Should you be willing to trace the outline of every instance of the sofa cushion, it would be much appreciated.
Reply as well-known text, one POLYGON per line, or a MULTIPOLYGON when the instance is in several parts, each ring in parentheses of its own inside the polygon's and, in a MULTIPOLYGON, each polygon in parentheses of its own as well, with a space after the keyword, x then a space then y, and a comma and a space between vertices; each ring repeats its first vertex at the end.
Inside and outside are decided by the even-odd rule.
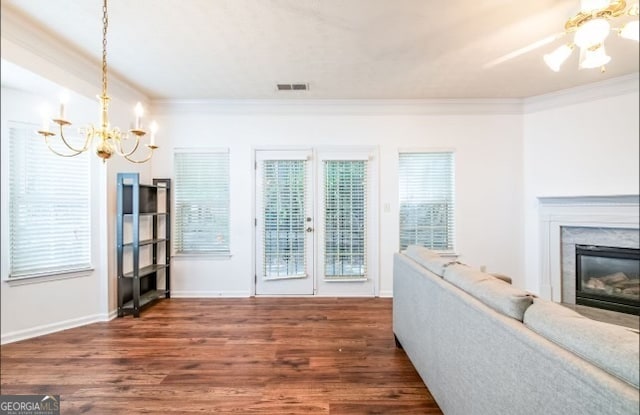
POLYGON ((425 268, 437 275, 442 276, 446 267, 451 263, 455 263, 455 259, 450 257, 443 257, 437 252, 421 246, 415 245, 411 245, 406 248, 405 254, 425 268))
POLYGON ((446 267, 444 273, 444 279, 476 298, 488 306, 501 313, 522 322, 525 310, 533 303, 533 296, 525 291, 515 288, 508 283, 489 274, 474 269, 462 264, 454 264, 446 267))
POLYGON ((593 320, 583 316, 572 310, 557 303, 540 299, 535 299, 534 303, 525 311, 524 321, 525 325, 537 333, 615 376, 639 388, 639 369, 640 365, 639 348, 639 336, 637 332, 627 328, 593 320))
POLYGON ((498 273, 491 273, 490 275, 494 276, 494 277, 499 279, 503 281, 509 283, 507 284, 512 284, 512 278, 506 275, 498 273))

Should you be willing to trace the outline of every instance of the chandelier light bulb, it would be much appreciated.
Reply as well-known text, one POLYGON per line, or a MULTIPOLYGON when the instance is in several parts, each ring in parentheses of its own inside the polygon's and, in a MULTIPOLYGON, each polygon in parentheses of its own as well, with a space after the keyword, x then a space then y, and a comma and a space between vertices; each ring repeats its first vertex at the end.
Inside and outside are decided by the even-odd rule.
POLYGON ((579 65, 580 69, 590 69, 595 68, 602 67, 611 61, 611 57, 607 55, 603 44, 595 48, 589 48, 581 49, 580 56, 580 61, 579 65))
POLYGON ((63 90, 60 94, 59 98, 60 106, 60 117, 58 117, 62 120, 65 120, 66 113, 66 104, 68 103, 69 99, 69 95, 67 91, 63 90))
POLYGON ((610 32, 610 24, 605 18, 599 18, 586 21, 585 23, 579 26, 574 36, 574 43, 582 49, 590 48, 599 44, 602 44, 610 32))
POLYGON ((42 104, 40 108, 40 113, 42 117, 42 127, 40 131, 48 132, 49 130, 49 121, 51 117, 51 111, 50 107, 46 104, 42 104))
POLYGON ((544 55, 544 60, 551 70, 557 72, 560 70, 560 66, 566 61, 571 54, 573 49, 572 45, 565 44, 561 46, 555 50, 551 53, 544 55))
POLYGON ((135 129, 138 130, 141 128, 141 119, 144 113, 144 110, 141 103, 139 102, 138 102, 135 107, 135 112, 136 118, 135 125, 135 129))
POLYGON ((155 145, 155 135, 158 129, 158 125, 156 121, 155 120, 151 122, 149 127, 150 129, 151 134, 150 137, 150 145, 153 146, 155 145))
POLYGON ((633 21, 627 22, 619 32, 620 36, 626 39, 632 40, 639 41, 639 36, 640 28, 638 19, 633 21))
POLYGON ((69 94, 67 90, 62 90, 59 96, 59 99, 60 103, 67 104, 69 100, 69 94))

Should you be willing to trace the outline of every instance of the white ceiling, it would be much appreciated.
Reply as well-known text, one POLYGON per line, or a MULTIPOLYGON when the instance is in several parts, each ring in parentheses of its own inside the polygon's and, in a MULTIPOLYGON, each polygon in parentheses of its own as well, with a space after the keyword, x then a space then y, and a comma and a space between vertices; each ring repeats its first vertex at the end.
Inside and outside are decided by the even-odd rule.
MULTIPOLYGON (((579 10, 579 0, 506 1, 502 0, 200 0, 109 0, 108 70, 121 76, 152 99, 275 99, 282 98, 359 99, 519 98, 528 97, 639 72, 639 43, 611 35, 605 44, 612 60, 604 74, 597 70, 578 70, 576 51, 559 73, 549 71, 541 57, 570 39, 560 36, 565 20, 579 10), (276 83, 309 83, 310 91, 277 92, 276 83), (544 39, 556 39, 549 43, 519 54, 544 39)), ((97 63, 101 59, 102 0, 2 0, 2 9, 22 15, 97 63)))

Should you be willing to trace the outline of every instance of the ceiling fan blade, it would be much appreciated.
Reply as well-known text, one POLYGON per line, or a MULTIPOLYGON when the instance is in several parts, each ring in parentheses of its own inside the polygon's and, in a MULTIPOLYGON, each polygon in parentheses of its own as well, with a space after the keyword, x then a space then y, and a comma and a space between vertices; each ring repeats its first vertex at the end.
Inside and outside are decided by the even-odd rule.
POLYGON ((561 32, 551 35, 504 55, 497 58, 483 65, 483 69, 488 69, 496 66, 515 58, 530 52, 554 42, 555 41, 565 35, 565 32, 561 32))

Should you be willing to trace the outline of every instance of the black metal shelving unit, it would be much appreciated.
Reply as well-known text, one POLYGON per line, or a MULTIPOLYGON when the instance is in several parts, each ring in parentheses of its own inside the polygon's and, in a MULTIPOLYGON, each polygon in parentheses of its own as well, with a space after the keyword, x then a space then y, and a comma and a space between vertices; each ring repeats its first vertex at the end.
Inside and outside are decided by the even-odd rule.
POLYGON ((153 185, 139 184, 139 173, 117 173, 117 277, 118 299, 118 316, 122 317, 128 314, 139 317, 142 308, 161 298, 170 298, 171 267, 170 262, 171 202, 171 179, 153 179, 153 185), (147 264, 141 256, 141 248, 150 249, 150 253, 147 257, 147 264), (146 230, 147 238, 141 240, 141 226, 149 226, 146 230), (130 242, 123 242, 130 238, 130 242), (161 200, 164 192, 164 201, 161 200))

